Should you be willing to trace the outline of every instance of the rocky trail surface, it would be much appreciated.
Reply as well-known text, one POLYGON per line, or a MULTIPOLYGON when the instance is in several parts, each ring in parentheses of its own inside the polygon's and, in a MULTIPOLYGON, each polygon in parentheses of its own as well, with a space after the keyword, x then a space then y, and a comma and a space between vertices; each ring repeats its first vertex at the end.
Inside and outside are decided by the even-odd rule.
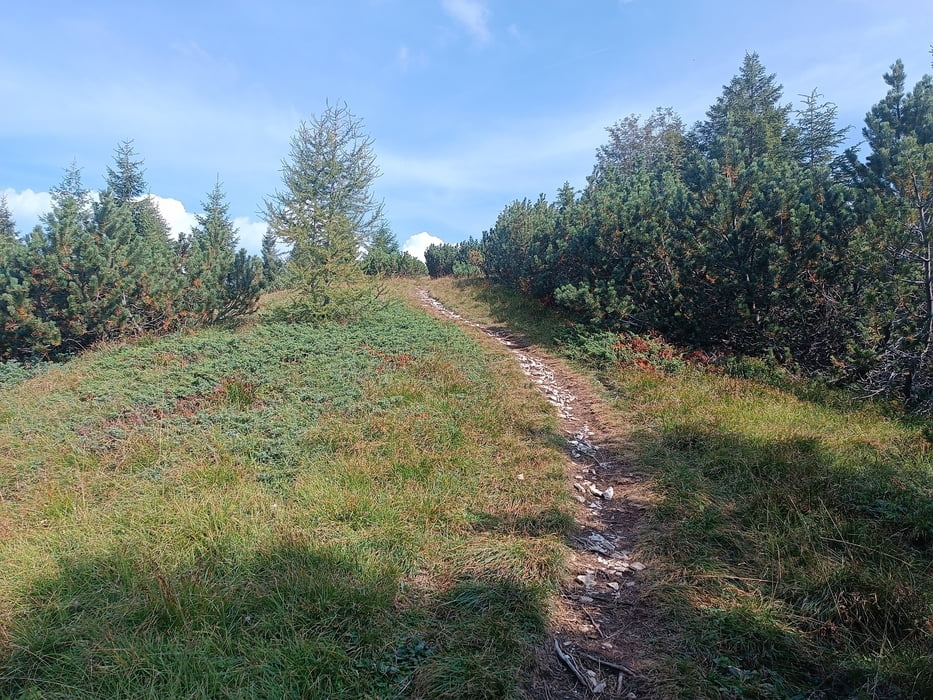
POLYGON ((555 408, 568 451, 568 485, 577 504, 575 532, 569 537, 571 574, 563 583, 559 604, 553 613, 547 643, 537 650, 535 666, 523 683, 530 697, 552 700, 568 698, 644 698, 652 696, 647 679, 650 663, 647 639, 658 633, 639 575, 647 567, 638 556, 639 538, 650 493, 645 475, 633 470, 625 441, 625 427, 614 423, 603 401, 588 383, 560 362, 505 331, 473 322, 446 307, 423 288, 416 291, 420 303, 435 314, 483 332, 486 337, 508 349, 531 380, 555 408))

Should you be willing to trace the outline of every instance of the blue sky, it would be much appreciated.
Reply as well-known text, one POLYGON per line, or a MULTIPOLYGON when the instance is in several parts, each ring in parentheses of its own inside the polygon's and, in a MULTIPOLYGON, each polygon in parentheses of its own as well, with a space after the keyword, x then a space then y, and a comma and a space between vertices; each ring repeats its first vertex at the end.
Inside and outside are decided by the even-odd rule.
POLYGON ((297 124, 335 101, 345 101, 373 138, 382 175, 374 189, 400 242, 422 232, 450 243, 481 234, 511 200, 553 193, 565 181, 582 188, 609 124, 631 113, 646 114, 658 106, 672 106, 688 125, 701 118, 752 50, 784 86, 785 102, 816 88, 838 105, 841 123, 853 125, 852 140, 857 140, 866 111, 886 93, 881 76, 897 57, 906 63, 910 85, 932 69, 933 7, 929 0, 690 1, 638 0, 233 0, 7 3, 0 17, 0 192, 5 192, 21 232, 29 231, 47 204, 47 192, 73 160, 82 168, 86 187, 100 188, 117 142, 130 138, 145 161, 147 181, 172 225, 184 230, 219 175, 245 245, 256 252, 263 229, 259 214, 264 198, 280 186, 279 169, 297 124))

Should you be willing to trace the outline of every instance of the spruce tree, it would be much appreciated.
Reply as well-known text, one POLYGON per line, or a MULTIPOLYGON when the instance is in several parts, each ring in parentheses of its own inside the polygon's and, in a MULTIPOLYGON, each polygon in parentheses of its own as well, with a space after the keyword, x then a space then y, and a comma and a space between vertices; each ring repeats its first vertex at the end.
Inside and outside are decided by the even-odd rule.
POLYGON ((203 213, 197 216, 197 224, 191 232, 190 247, 185 263, 188 280, 184 298, 185 313, 198 323, 217 323, 253 311, 260 295, 262 271, 259 260, 246 254, 245 250, 237 251, 238 238, 237 231, 229 214, 229 207, 219 179, 203 204, 203 213))
POLYGON ((118 203, 134 202, 145 194, 148 188, 142 167, 144 161, 135 151, 132 140, 126 140, 119 143, 115 149, 114 156, 114 168, 108 167, 106 182, 114 197, 118 203))
POLYGON ((400 249, 397 238, 387 223, 383 222, 374 235, 366 253, 360 263, 363 270, 367 275, 378 276, 412 277, 427 274, 427 269, 424 263, 400 249))
POLYGON ((707 112, 707 119, 696 126, 694 137, 701 150, 712 158, 729 160, 738 156, 746 163, 763 156, 774 156, 794 146, 794 135, 789 125, 790 104, 781 104, 783 88, 776 80, 776 75, 767 73, 757 53, 746 54, 739 72, 724 89, 717 101, 707 112))
POLYGON ((273 290, 278 289, 283 280, 284 270, 285 266, 280 253, 277 248, 277 237, 271 230, 267 230, 262 239, 261 256, 263 283, 263 287, 267 290, 273 290))
POLYGON ((127 297, 132 317, 141 331, 167 331, 178 322, 177 302, 182 292, 183 282, 178 258, 169 228, 152 199, 146 195, 148 187, 143 170, 144 160, 136 153, 131 140, 119 143, 114 152, 114 167, 107 168, 107 184, 116 206, 123 207, 129 212, 136 234, 140 260, 136 271, 136 291, 127 297))
POLYGON ((800 96, 804 99, 802 109, 796 110, 798 135, 797 144, 797 158, 806 168, 829 167, 838 156, 838 149, 850 128, 838 126, 838 110, 836 104, 829 102, 820 102, 822 95, 815 88, 810 94, 800 96))

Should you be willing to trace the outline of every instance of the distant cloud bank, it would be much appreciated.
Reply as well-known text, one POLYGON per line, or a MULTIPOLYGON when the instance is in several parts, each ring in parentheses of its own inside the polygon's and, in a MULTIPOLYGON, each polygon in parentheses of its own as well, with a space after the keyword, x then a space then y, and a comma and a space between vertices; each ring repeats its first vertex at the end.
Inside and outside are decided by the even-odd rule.
POLYGON ((443 240, 426 232, 420 232, 409 237, 402 245, 402 250, 423 261, 425 260, 424 255, 426 249, 433 244, 441 245, 445 243, 443 240))

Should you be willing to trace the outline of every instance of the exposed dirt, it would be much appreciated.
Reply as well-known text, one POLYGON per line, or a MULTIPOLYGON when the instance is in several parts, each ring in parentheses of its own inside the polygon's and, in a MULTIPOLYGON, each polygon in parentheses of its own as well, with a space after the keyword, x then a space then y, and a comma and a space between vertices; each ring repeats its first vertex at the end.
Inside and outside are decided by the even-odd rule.
POLYGON ((646 598, 640 574, 646 567, 639 557, 639 536, 651 495, 647 477, 634 469, 626 440, 627 426, 612 422, 611 412, 591 385, 562 362, 505 331, 475 323, 450 310, 421 288, 416 293, 420 303, 437 315, 483 331, 489 340, 509 349, 529 377, 555 407, 568 447, 568 486, 579 505, 575 512, 577 527, 567 543, 572 547, 571 574, 562 584, 562 594, 552 617, 548 639, 536 652, 536 662, 524 681, 528 697, 552 700, 575 698, 653 698, 649 679, 652 667, 648 640, 660 633, 646 598))

